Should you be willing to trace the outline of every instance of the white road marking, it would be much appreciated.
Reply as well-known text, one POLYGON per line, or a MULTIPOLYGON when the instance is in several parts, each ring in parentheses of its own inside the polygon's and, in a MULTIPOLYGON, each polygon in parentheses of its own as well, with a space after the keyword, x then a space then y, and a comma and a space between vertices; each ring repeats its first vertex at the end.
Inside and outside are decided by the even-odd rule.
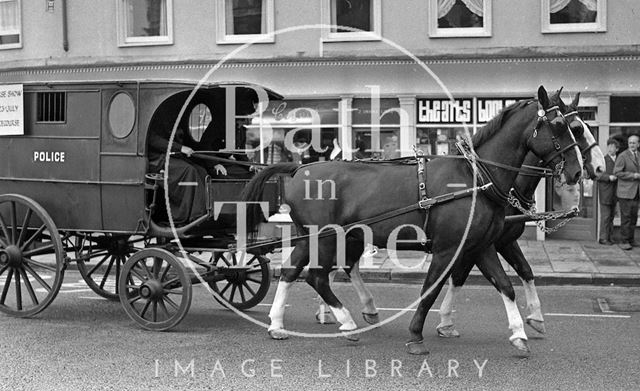
POLYGON ((108 299, 100 297, 95 297, 79 296, 78 298, 82 299, 97 300, 109 301, 108 299))
POLYGON ((597 302, 601 312, 606 313, 611 313, 614 311, 611 311, 608 303, 606 299, 604 298, 597 298, 597 302))
POLYGON ((198 183, 196 182, 179 182, 178 185, 181 186, 198 186, 198 183))
POLYGON ((458 188, 458 187, 462 188, 466 188, 468 187, 467 184, 463 183, 449 183, 448 182, 447 187, 454 187, 458 188))
POLYGON ((627 319, 632 317, 629 315, 614 315, 592 314, 576 314, 556 313, 546 313, 543 315, 548 316, 554 316, 575 317, 585 317, 606 318, 623 318, 627 319))

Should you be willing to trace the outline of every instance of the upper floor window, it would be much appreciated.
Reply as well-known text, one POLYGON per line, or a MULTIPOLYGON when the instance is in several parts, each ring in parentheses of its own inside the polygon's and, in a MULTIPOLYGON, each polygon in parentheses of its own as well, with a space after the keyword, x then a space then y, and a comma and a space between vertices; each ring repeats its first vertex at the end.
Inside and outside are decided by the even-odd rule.
POLYGON ((323 36, 324 40, 329 41, 354 41, 377 40, 381 39, 381 0, 323 0, 323 12, 322 23, 329 27, 325 28, 323 36))
POLYGON ((431 37, 487 37, 491 36, 491 0, 430 0, 430 6, 429 29, 431 37))
POLYGON ((21 35, 21 23, 20 0, 0 0, 0 49, 20 48, 22 46, 21 35))
POLYGON ((606 31, 606 0, 542 0, 542 32, 546 33, 565 32, 597 32, 606 31))
POLYGON ((263 42, 274 43, 274 5, 273 0, 219 0, 217 13, 218 15, 218 27, 217 42, 222 44, 231 43, 263 42))
POLYGON ((118 40, 119 46, 132 46, 173 44, 172 17, 172 4, 173 0, 117 0, 118 8, 118 40))

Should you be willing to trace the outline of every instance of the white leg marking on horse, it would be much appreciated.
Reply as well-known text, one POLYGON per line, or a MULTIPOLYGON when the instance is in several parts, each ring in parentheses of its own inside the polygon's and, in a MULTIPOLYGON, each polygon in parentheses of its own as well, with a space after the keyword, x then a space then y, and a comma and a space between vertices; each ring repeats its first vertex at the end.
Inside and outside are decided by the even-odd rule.
POLYGON ((509 323, 509 327, 512 331, 512 335, 509 339, 512 341, 519 338, 527 341, 527 337, 524 328, 523 322, 516 303, 514 300, 510 300, 505 294, 501 294, 502 299, 503 299, 508 318, 509 323))
POLYGON ((352 318, 350 312, 344 307, 340 308, 330 307, 336 319, 341 325, 338 330, 345 331, 349 331, 357 329, 357 325, 352 318))
POLYGON ((279 281, 274 299, 269 315, 271 322, 268 331, 276 330, 280 329, 284 329, 284 315, 286 302, 289 289, 292 283, 283 281, 279 281))
POLYGON ((359 262, 356 262, 353 267, 350 274, 352 285, 356 291, 358 295, 363 306, 363 312, 367 314, 377 314, 378 312, 374 302, 374 299, 371 293, 365 285, 363 280, 359 272, 359 262))
POLYGON ((441 321, 437 328, 439 328, 454 325, 452 315, 454 307, 457 294, 460 292, 461 287, 455 287, 450 277, 447 291, 440 308, 439 311, 441 321))
POLYGON ((533 319, 539 321, 544 321, 543 316, 541 312, 541 306, 540 302, 535 285, 533 280, 529 282, 522 280, 525 295, 529 314, 526 319, 533 319))

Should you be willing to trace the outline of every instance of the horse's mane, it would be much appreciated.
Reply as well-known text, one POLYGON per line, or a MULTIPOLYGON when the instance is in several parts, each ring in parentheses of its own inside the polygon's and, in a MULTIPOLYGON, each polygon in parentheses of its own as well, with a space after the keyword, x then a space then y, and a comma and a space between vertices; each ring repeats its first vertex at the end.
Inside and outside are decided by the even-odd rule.
POLYGON ((511 113, 512 112, 525 106, 532 101, 518 101, 505 108, 502 110, 472 136, 472 143, 474 148, 481 145, 491 138, 502 128, 504 123, 511 113))

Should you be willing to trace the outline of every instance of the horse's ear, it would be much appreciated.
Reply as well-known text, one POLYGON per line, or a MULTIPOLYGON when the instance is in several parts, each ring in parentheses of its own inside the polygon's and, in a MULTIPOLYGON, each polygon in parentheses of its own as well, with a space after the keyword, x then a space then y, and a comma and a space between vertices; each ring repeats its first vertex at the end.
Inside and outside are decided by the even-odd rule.
POLYGON ((558 97, 560 97, 561 94, 564 87, 562 85, 559 90, 557 92, 558 97))
POLYGON ((580 92, 577 92, 571 104, 572 107, 577 108, 578 106, 579 101, 580 97, 580 92))
POLYGON ((544 109, 547 109, 550 105, 549 97, 548 96, 547 92, 543 86, 541 85, 538 90, 538 100, 544 109))

